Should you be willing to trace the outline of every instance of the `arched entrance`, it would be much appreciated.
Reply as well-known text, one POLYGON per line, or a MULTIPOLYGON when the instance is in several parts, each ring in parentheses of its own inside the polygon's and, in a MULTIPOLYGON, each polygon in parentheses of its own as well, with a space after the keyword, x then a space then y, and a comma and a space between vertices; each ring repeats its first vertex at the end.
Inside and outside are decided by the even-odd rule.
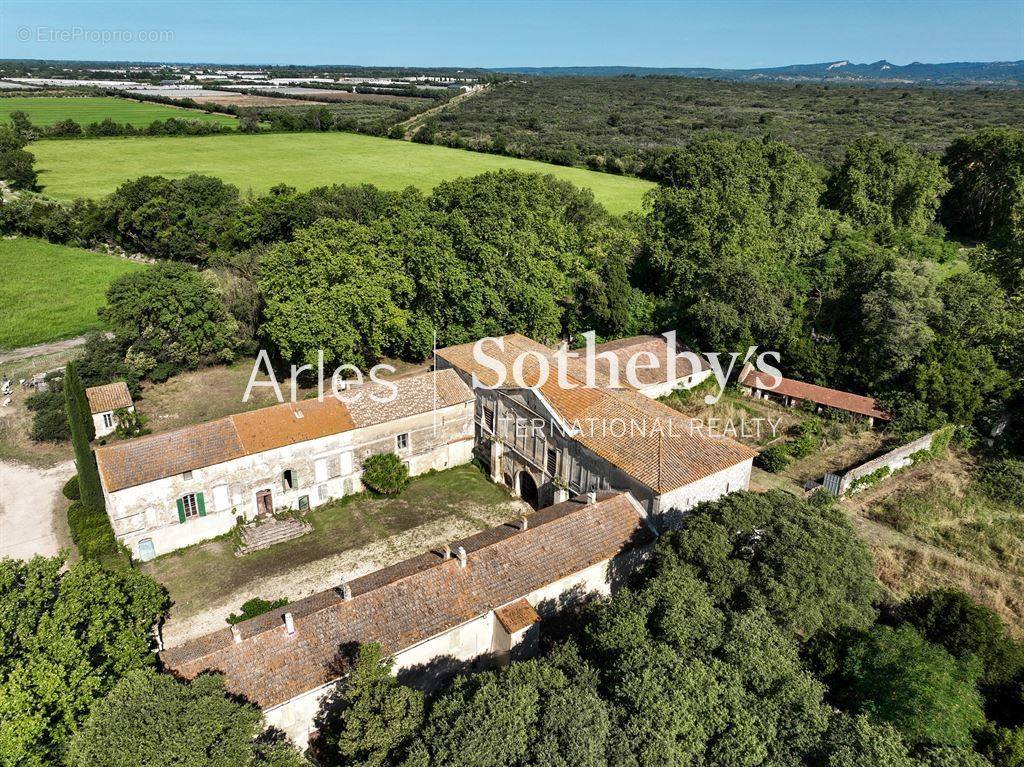
POLYGON ((524 470, 517 475, 517 488, 519 496, 533 508, 537 509, 539 505, 538 487, 534 479, 530 473, 524 470))

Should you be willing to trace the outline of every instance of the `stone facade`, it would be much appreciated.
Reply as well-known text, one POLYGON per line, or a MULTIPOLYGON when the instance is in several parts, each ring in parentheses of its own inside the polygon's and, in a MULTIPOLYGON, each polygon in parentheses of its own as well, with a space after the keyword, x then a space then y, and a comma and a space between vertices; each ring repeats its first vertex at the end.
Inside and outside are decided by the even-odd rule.
POLYGON ((136 558, 147 559, 224 534, 232 529, 239 519, 250 520, 265 510, 258 505, 261 494, 269 493, 269 505, 274 511, 314 507, 333 499, 361 491, 362 461, 371 454, 394 452, 408 463, 411 476, 464 464, 472 460, 473 415, 474 404, 470 401, 437 410, 255 453, 112 492, 104 488, 108 515, 118 540, 125 544, 136 558), (188 513, 182 522, 183 507, 179 502, 190 495, 196 499, 187 501, 188 513))

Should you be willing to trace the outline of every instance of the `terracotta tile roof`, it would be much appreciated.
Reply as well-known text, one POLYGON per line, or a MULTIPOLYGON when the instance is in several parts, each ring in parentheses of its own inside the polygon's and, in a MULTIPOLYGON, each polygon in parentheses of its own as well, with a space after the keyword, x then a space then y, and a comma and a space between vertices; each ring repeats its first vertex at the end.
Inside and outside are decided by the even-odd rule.
POLYGON ((349 582, 353 598, 346 600, 334 588, 238 624, 243 641, 236 643, 227 628, 160 653, 166 668, 187 679, 207 670, 224 673, 227 688, 267 709, 339 678, 347 670, 339 660, 341 650, 355 643, 379 642, 391 655, 516 600, 540 588, 613 557, 626 547, 653 539, 639 505, 625 493, 600 493, 596 502, 588 505, 581 497, 531 514, 527 531, 507 523, 450 545, 467 549, 467 567, 461 568, 456 557, 445 559, 440 552, 430 552, 349 582), (283 613, 291 612, 296 631, 289 636, 283 626, 283 613))
POLYGON ((359 399, 347 405, 356 426, 361 427, 383 423, 418 414, 425 413, 474 400, 474 394, 454 370, 446 369, 393 380, 390 384, 398 388, 396 394, 385 384, 363 386, 359 399), (375 401, 374 397, 388 401, 381 402, 375 401))
POLYGON ((87 388, 85 392, 89 405, 91 413, 96 414, 130 407, 134 404, 131 395, 125 382, 120 381, 109 384, 87 388))
POLYGON ((526 599, 520 599, 495 610, 495 616, 509 634, 513 634, 532 625, 540 620, 540 616, 532 605, 526 599))
POLYGON ((98 467, 106 491, 111 492, 241 457, 246 454, 231 419, 222 418, 208 423, 112 444, 95 450, 98 467))
POLYGON ((890 420, 890 415, 881 409, 874 398, 837 390, 786 378, 782 378, 777 386, 771 388, 767 386, 774 381, 774 377, 760 374, 751 367, 741 379, 740 383, 745 386, 765 391, 782 396, 787 396, 802 400, 807 400, 825 406, 887 421, 890 420))
MULTIPOLYGON (((570 373, 567 377, 568 388, 561 386, 553 364, 547 380, 539 386, 541 363, 530 356, 524 367, 523 381, 539 392, 561 419, 578 430, 572 437, 593 452, 660 494, 699 480, 756 456, 755 451, 727 437, 711 437, 673 409, 649 398, 629 387, 618 389, 585 387, 583 381, 570 373)), ((469 375, 474 372, 484 385, 494 385, 499 379, 497 374, 474 359, 472 343, 439 350, 437 356, 469 375)), ((500 353, 494 343, 486 344, 483 349, 490 357, 503 363, 509 372, 517 355, 525 351, 551 355, 553 351, 521 335, 513 334, 504 338, 505 351, 500 353)))
MULTIPOLYGON (((618 368, 619 386, 629 386, 626 371, 628 362, 633 355, 645 354, 637 359, 635 374, 636 379, 643 387, 669 382, 668 359, 668 345, 664 336, 652 336, 646 335, 619 339, 595 346, 595 354, 610 352, 614 354, 618 360, 618 368), (640 367, 652 364, 651 357, 657 360, 657 368, 640 367)), ((688 377, 695 371, 691 361, 681 354, 689 349, 680 345, 677 349, 676 369, 671 381, 688 377)), ((609 364, 599 360, 595 365, 595 378, 597 382, 606 385, 610 383, 610 375, 609 364)), ((574 362, 573 374, 581 380, 585 380, 585 362, 581 359, 574 362)), ((708 370, 708 364, 699 358, 698 370, 708 370)))
POLYGON ((355 425, 346 405, 328 393, 322 401, 313 399, 273 406, 230 416, 246 454, 252 454, 340 433, 353 429, 355 425))
POLYGON ((400 395, 391 403, 373 403, 369 396, 362 397, 360 404, 348 406, 329 394, 321 401, 314 399, 275 405, 176 430, 117 443, 96 449, 97 462, 107 491, 112 492, 241 457, 327 436, 429 410, 432 395, 436 389, 438 406, 473 400, 472 393, 453 370, 443 373, 424 373, 395 381, 400 395))

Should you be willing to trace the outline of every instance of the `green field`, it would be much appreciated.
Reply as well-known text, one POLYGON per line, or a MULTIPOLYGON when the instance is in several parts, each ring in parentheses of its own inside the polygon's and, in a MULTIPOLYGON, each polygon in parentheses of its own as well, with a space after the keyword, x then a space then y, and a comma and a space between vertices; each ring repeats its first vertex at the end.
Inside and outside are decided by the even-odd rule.
POLYGON ((111 97, 11 97, 0 99, 0 117, 5 123, 10 111, 24 111, 34 125, 47 126, 64 119, 73 119, 82 126, 108 118, 119 123, 129 123, 137 127, 144 127, 156 120, 175 118, 212 122, 229 125, 235 124, 235 118, 226 115, 210 114, 202 111, 186 109, 154 103, 142 103, 131 100, 111 97))
POLYGON ((140 264, 116 257, 90 251, 56 245, 35 239, 19 238, 15 239, 0 239, 0 322, 0 348, 16 348, 74 336, 103 327, 97 316, 97 309, 104 304, 105 291, 112 280, 123 274, 145 268, 140 264))
POLYGON ((640 179, 481 153, 345 133, 291 133, 283 134, 91 139, 86 145, 71 141, 39 141, 32 145, 45 194, 59 198, 102 197, 126 180, 150 173, 177 178, 194 172, 220 177, 245 192, 263 193, 283 182, 302 190, 321 185, 370 183, 384 189, 400 189, 412 185, 428 191, 443 180, 505 168, 550 174, 594 191, 595 198, 615 214, 639 208, 643 194, 654 185, 640 179))

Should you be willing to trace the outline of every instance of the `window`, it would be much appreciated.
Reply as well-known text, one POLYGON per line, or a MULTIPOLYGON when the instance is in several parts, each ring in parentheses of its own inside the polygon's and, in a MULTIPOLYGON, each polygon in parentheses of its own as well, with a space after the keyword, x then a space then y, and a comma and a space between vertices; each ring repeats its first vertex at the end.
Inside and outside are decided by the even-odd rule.
POLYGON ((494 412, 492 408, 486 405, 482 409, 482 424, 489 430, 493 430, 494 426, 494 412))
POLYGON ((186 471, 182 473, 182 479, 187 481, 192 479, 193 477, 193 473, 190 469, 190 471, 186 471))
POLYGON ((292 469, 286 469, 283 473, 283 486, 285 491, 293 490, 297 485, 296 471, 292 469))
POLYGON ((103 422, 104 428, 113 428, 114 424, 113 419, 113 413, 103 413, 103 422))
POLYGON ((184 495, 177 500, 177 510, 180 523, 185 523, 187 520, 205 516, 205 504, 202 492, 184 495))
POLYGON ((319 501, 326 501, 328 498, 328 485, 319 485, 317 491, 319 501))
POLYGON ((309 509, 309 495, 304 495, 299 497, 298 502, 298 507, 300 511, 305 511, 309 509))
POLYGON ((396 446, 398 450, 404 450, 408 448, 409 444, 409 435, 410 434, 406 433, 396 435, 396 446))
POLYGON ((554 478, 557 474, 557 460, 558 456, 556 450, 548 449, 547 454, 546 469, 548 474, 554 478))
POLYGON ((326 458, 315 459, 314 466, 314 482, 325 482, 328 478, 328 459, 326 458))

